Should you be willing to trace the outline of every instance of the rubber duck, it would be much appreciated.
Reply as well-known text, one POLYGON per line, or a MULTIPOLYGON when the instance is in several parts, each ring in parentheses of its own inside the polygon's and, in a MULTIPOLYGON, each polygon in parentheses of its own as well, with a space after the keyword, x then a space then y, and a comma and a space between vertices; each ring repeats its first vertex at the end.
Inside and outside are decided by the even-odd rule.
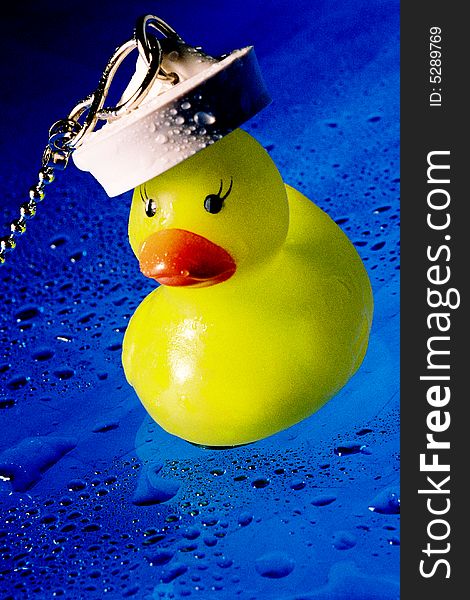
POLYGON ((202 446, 224 447, 251 443, 294 425, 318 410, 342 388, 359 367, 366 352, 373 313, 373 299, 368 276, 357 251, 336 223, 321 209, 295 189, 285 184, 266 150, 245 131, 238 129, 134 190, 129 220, 129 240, 143 274, 161 284, 143 300, 130 320, 124 339, 122 359, 126 376, 151 417, 168 432, 202 446))

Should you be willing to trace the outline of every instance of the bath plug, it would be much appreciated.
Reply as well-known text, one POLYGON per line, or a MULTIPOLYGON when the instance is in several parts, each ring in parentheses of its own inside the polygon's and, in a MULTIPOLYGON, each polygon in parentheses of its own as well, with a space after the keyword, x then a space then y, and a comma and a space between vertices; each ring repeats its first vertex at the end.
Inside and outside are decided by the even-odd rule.
MULTIPOLYGON (((216 59, 185 43, 168 24, 150 14, 138 20, 134 38, 115 52, 96 91, 52 128, 38 183, 30 192, 31 209, 44 195, 44 187, 56 169, 65 166, 71 153, 77 166, 92 173, 111 197, 134 188, 129 219, 129 241, 143 274, 159 284, 140 304, 130 321, 124 337, 122 360, 126 377, 150 415, 169 433, 199 445, 224 447, 249 443, 269 436, 308 417, 333 397, 359 368, 367 348, 374 304, 368 275, 352 243, 328 215, 298 191, 285 184, 266 150, 239 126, 270 102, 252 46, 216 59), (135 74, 117 107, 103 107, 112 76, 122 60, 134 47, 139 51, 135 74), (96 130, 98 118, 108 122, 96 130)), ((12 235, 3 242, 2 253, 14 244, 12 235)), ((25 213, 19 226, 24 232, 25 213)))

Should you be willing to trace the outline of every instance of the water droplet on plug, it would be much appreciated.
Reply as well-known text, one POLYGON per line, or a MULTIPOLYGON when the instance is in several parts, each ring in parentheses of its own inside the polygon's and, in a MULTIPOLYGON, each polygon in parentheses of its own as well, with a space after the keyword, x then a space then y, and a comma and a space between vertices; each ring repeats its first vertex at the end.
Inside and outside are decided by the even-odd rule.
POLYGON ((168 142, 168 140, 167 136, 163 134, 159 134, 155 139, 155 140, 158 144, 162 144, 162 145, 168 142))
POLYGON ((194 119, 195 123, 198 125, 202 126, 214 124, 216 120, 215 116, 211 113, 201 111, 196 113, 195 112, 194 119))

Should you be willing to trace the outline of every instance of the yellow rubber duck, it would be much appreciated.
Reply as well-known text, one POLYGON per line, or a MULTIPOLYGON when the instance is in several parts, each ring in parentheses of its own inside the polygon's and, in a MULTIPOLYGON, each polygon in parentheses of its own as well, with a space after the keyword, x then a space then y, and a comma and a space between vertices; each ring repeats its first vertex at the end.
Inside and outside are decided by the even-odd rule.
POLYGON ((373 312, 372 293, 367 273, 354 247, 338 226, 319 208, 299 192, 284 184, 276 167, 262 146, 240 128, 134 190, 129 222, 129 241, 144 274, 163 284, 144 299, 130 321, 123 344, 123 363, 127 379, 152 417, 168 432, 194 443, 207 446, 233 446, 253 442, 284 429, 311 415, 341 389, 361 364, 366 351, 373 312))

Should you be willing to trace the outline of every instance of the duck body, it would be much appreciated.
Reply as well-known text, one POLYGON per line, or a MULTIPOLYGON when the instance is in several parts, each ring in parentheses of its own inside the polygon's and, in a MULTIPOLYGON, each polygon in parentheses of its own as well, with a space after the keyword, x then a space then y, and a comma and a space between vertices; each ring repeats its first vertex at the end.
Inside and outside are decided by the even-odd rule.
POLYGON ((258 440, 288 427, 314 413, 344 385, 361 364, 367 347, 373 308, 371 289, 366 271, 354 247, 338 226, 319 208, 295 189, 283 185, 285 205, 280 212, 288 214, 286 230, 272 250, 260 250, 262 260, 237 260, 237 248, 230 253, 241 267, 225 281, 205 287, 190 285, 162 285, 146 297, 130 320, 123 344, 123 363, 126 375, 149 413, 166 431, 194 443, 210 446, 233 446, 258 440))

